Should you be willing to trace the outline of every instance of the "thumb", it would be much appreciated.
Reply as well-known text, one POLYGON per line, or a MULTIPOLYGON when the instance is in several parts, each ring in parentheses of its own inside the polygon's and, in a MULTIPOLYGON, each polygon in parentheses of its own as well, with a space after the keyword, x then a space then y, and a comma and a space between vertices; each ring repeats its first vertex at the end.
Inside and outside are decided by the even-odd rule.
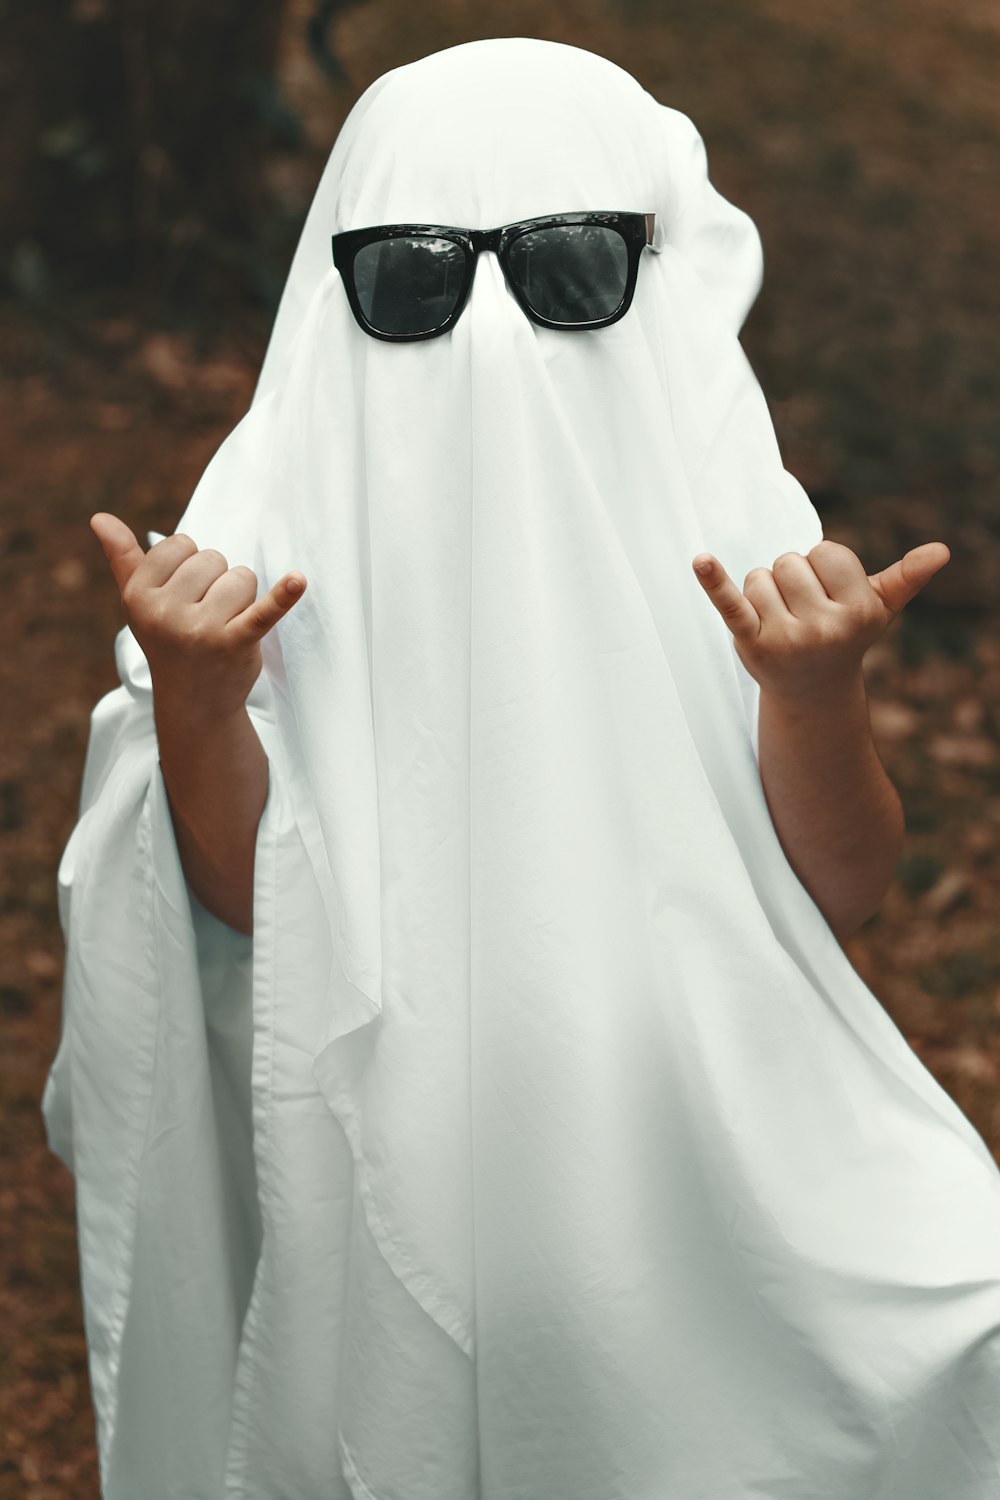
POLYGON ((910 550, 899 560, 886 569, 868 577, 868 582, 894 617, 930 580, 950 559, 950 551, 943 542, 928 542, 910 550))
POLYGON ((90 518, 90 527, 102 547, 118 586, 121 591, 143 558, 144 553, 133 532, 122 520, 108 513, 97 513, 90 518))

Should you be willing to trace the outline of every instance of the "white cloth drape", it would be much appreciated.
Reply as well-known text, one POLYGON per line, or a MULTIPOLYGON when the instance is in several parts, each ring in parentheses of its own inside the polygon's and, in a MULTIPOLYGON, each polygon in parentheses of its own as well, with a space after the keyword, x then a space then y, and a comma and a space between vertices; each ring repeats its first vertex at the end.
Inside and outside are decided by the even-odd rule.
POLYGON ((754 225, 711 188, 697 131, 609 62, 577 49, 515 38, 454 48, 384 76, 360 99, 338 138, 302 235, 252 407, 210 463, 177 529, 257 570, 262 591, 293 566, 307 575, 308 592, 270 636, 249 711, 270 759, 270 793, 258 834, 253 939, 229 931, 187 894, 158 765, 147 664, 128 629, 117 640, 121 685, 95 709, 80 815, 59 872, 67 958, 63 1034, 43 1101, 51 1146, 76 1174, 87 1330, 106 1500, 920 1500, 1000 1498, 1000 1173, 980 1136, 919 1061, 849 962, 781 852, 755 765, 757 691, 689 568, 698 549, 714 550, 734 576, 820 539, 818 516, 781 461, 763 397, 736 338, 761 276, 754 225), (581 208, 656 211, 656 253, 643 253, 633 308, 612 328, 577 335, 535 328, 508 294, 493 255, 480 255, 470 304, 449 336, 396 347, 367 338, 352 320, 328 242, 339 228, 408 220, 479 227, 581 208))

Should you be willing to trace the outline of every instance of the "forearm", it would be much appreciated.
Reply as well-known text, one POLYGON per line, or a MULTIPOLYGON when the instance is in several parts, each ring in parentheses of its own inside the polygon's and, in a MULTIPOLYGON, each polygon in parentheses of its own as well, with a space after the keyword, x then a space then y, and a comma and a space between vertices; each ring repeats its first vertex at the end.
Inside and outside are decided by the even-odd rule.
POLYGON ((253 927, 254 862, 257 828, 268 794, 268 759, 244 706, 238 713, 207 720, 193 717, 190 710, 165 700, 158 702, 153 691, 160 764, 169 800, 178 851, 187 882, 198 900, 215 916, 236 930, 249 935, 253 927))
POLYGON ((813 700, 782 699, 761 690, 759 721, 759 758, 762 784, 777 834, 791 865, 839 938, 849 936, 876 910, 892 877, 902 844, 904 824, 901 802, 879 759, 871 735, 864 679, 859 669, 857 678, 841 691, 813 700))

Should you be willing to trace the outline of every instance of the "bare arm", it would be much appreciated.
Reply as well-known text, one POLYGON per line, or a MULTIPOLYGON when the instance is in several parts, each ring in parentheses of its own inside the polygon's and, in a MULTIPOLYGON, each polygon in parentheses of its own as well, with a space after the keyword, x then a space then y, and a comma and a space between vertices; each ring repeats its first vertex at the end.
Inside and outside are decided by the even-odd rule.
POLYGON ((901 802, 880 761, 871 736, 864 681, 859 672, 857 680, 818 703, 796 704, 762 691, 759 714, 759 751, 761 782, 778 836, 789 862, 839 938, 848 936, 864 923, 878 907, 891 880, 902 846, 904 823, 901 802))
POLYGON ((856 555, 843 545, 823 540, 806 555, 788 552, 776 559, 772 569, 752 568, 741 592, 712 554, 700 554, 693 562, 700 583, 729 627, 739 659, 760 685, 759 759, 762 784, 778 837, 792 866, 840 939, 852 934, 876 909, 891 879, 902 843, 904 824, 901 803, 880 762, 871 735, 861 659, 905 605, 949 559, 948 549, 940 542, 923 544, 877 575, 868 576, 856 555))
POLYGON ((197 898, 211 913, 239 932, 250 934, 253 928, 254 861, 257 829, 268 793, 268 760, 245 707, 229 717, 200 720, 185 713, 185 706, 158 701, 154 692, 154 704, 161 769, 168 796, 179 856, 188 883, 197 898))
POLYGON ((262 668, 260 641, 303 593, 306 581, 300 573, 287 574, 258 602, 256 577, 248 567, 229 568, 223 555, 211 549, 201 550, 183 533, 165 538, 144 555, 132 531, 115 516, 99 513, 90 519, 119 587, 128 622, 150 665, 160 764, 168 796, 180 860, 190 888, 205 907, 226 924, 245 934, 252 933, 255 838, 268 793, 268 760, 246 709, 246 699, 262 668))

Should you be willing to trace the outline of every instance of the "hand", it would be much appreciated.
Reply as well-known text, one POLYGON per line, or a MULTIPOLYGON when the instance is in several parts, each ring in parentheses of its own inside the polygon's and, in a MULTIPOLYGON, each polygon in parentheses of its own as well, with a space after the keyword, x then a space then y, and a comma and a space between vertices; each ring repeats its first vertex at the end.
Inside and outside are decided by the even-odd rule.
POLYGON ((229 569, 224 555, 212 549, 199 550, 193 539, 181 533, 166 537, 145 553, 126 523, 108 513, 96 513, 89 522, 104 551, 121 594, 129 626, 149 661, 155 696, 200 718, 215 719, 241 711, 262 667, 260 642, 303 593, 307 583, 302 573, 287 573, 261 600, 256 601, 258 581, 252 569, 241 565, 229 569))
POLYGON ((759 566, 747 573, 742 593, 711 553, 698 554, 692 561, 697 578, 732 632, 736 652, 751 675, 774 695, 799 700, 821 698, 859 676, 862 657, 904 607, 950 559, 949 549, 941 542, 922 543, 877 575, 867 575, 859 557, 846 546, 823 539, 805 555, 789 551, 777 558, 771 570, 759 566))

